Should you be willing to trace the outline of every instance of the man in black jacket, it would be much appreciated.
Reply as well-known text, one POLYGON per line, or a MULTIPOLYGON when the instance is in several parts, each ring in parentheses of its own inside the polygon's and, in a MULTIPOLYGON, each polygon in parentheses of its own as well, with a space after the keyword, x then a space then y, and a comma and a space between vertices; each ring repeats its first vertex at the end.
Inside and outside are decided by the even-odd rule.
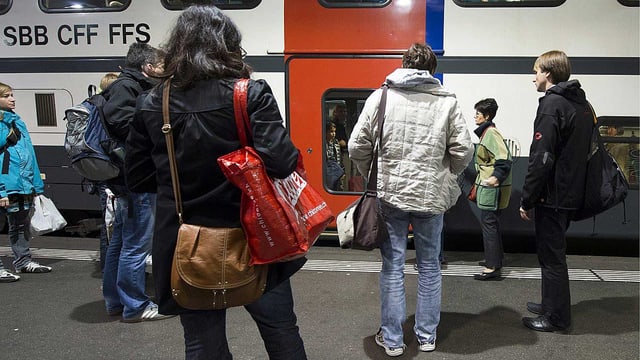
MULTIPOLYGON (((103 278, 103 294, 105 299, 107 314, 112 315, 122 315, 122 322, 134 322, 163 319, 169 317, 158 313, 158 308, 145 292, 145 276, 146 258, 150 254, 155 214, 156 195, 152 193, 137 193, 129 191, 122 176, 108 181, 108 187, 118 196, 113 231, 106 255, 103 278)), ((158 81, 152 77, 162 71, 162 61, 159 51, 147 44, 135 43, 130 46, 125 62, 125 68, 116 80, 107 88, 105 96, 107 100, 103 108, 108 130, 113 139, 124 146, 129 131, 129 125, 135 114, 136 99, 143 91, 151 89, 158 81)))
POLYGON ((571 69, 569 60, 564 52, 554 50, 542 54, 536 61, 534 66, 536 91, 546 93, 539 101, 534 127, 534 134, 530 150, 528 168, 521 200, 520 215, 523 220, 530 220, 535 210, 536 248, 542 274, 542 303, 527 302, 527 309, 539 317, 523 317, 523 324, 529 328, 538 331, 548 331, 567 330, 571 323, 569 278, 566 260, 566 241, 565 236, 574 210, 581 206, 584 195, 586 171, 586 163, 593 123, 593 113, 578 80, 568 81, 571 69))

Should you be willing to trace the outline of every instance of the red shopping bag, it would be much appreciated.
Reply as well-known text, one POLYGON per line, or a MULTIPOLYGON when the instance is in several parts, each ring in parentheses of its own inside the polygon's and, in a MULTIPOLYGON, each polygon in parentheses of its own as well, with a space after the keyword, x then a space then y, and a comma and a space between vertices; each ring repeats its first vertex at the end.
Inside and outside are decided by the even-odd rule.
POLYGON ((273 179, 268 176, 261 159, 252 147, 243 148, 218 158, 219 165, 225 175, 232 183, 240 188, 243 194, 241 202, 241 222, 246 235, 252 257, 251 264, 265 264, 292 259, 304 255, 315 242, 321 233, 334 218, 327 204, 317 191, 310 186, 302 175, 303 171, 295 171, 285 179, 273 179))
MULTIPOLYGON (((307 183, 301 153, 298 157, 297 170, 284 179, 273 179, 268 176, 263 162, 258 153, 251 147, 245 146, 240 149, 218 158, 218 164, 229 181, 240 188, 243 194, 241 201, 241 222, 247 238, 252 258, 251 264, 265 264, 292 259, 304 255, 315 242, 327 225, 333 221, 334 217, 327 204, 318 192, 307 183)), ((247 145, 245 129, 250 129, 246 112, 246 100, 247 82, 239 80, 234 90, 234 99, 236 122, 242 143, 247 145)))

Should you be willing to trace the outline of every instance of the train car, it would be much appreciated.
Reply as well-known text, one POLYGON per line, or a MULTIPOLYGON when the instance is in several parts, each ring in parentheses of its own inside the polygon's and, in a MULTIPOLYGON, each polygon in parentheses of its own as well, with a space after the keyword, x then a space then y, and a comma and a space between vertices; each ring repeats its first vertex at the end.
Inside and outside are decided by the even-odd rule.
MULTIPOLYGON (((541 95, 534 90, 532 69, 536 56, 551 49, 565 50, 573 63, 573 78, 580 80, 601 121, 601 131, 609 147, 617 147, 618 160, 632 187, 626 203, 592 219, 572 224, 568 236, 638 241, 638 145, 640 106, 640 10, 638 0, 604 0, 588 2, 577 0, 261 0, 212 1, 234 19, 243 33, 243 45, 254 68, 254 78, 266 78, 274 90, 294 142, 303 151, 310 183, 322 191, 335 214, 354 200, 362 187, 362 174, 358 174, 344 152, 345 176, 338 187, 331 188, 325 181, 325 124, 336 120, 348 137, 367 96, 383 82, 386 75, 401 65, 401 54, 414 42, 428 42, 439 56, 437 77, 456 94, 467 115, 469 130, 474 129, 473 106, 480 98, 495 97, 500 107, 495 121, 507 139, 514 158, 514 191, 509 209, 503 210, 503 232, 507 235, 533 235, 533 224, 520 220, 517 211, 520 191, 526 171, 537 101, 541 95)), ((119 1, 91 0, 54 0, 22 1, 0 0, 1 37, 0 80, 15 87, 18 113, 28 122, 46 178, 47 194, 76 221, 94 216, 98 207, 97 197, 82 191, 82 180, 70 168, 62 147, 65 127, 63 109, 86 98, 88 85, 96 84, 104 72, 117 71, 131 41, 160 45, 175 16, 190 2, 181 0, 119 1)), ((479 212, 463 196, 445 218, 446 234, 479 235, 479 212)))

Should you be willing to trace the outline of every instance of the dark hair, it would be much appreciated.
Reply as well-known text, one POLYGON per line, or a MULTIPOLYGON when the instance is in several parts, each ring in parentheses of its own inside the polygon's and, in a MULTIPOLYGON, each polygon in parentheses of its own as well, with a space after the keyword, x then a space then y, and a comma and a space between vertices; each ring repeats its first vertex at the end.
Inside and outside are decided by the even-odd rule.
POLYGON ((131 68, 137 70, 142 70, 142 67, 147 64, 155 64, 159 63, 161 59, 157 50, 153 47, 145 43, 136 42, 130 45, 125 61, 125 68, 131 68))
POLYGON ((173 84, 179 88, 185 88, 195 81, 210 78, 248 78, 252 71, 250 66, 243 61, 244 51, 241 47, 241 35, 237 27, 228 16, 214 6, 196 5, 186 9, 178 18, 163 49, 166 53, 164 64, 165 77, 173 76, 173 84))
POLYGON ((498 105, 494 98, 488 98, 479 101, 474 105, 474 109, 479 112, 488 117, 488 120, 491 121, 494 119, 498 109, 498 105))
POLYGON ((403 54, 402 65, 403 68, 407 68, 423 70, 427 70, 432 75, 435 73, 437 65, 437 58, 430 46, 424 43, 415 43, 403 54))
POLYGON ((333 122, 327 122, 325 126, 325 132, 328 132, 332 130, 333 129, 337 129, 336 124, 333 122))

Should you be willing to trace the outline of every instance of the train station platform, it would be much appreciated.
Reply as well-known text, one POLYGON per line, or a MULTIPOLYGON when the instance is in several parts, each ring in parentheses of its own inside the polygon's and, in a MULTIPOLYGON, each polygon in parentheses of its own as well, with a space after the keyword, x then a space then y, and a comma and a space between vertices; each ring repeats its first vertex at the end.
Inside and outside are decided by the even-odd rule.
MULTIPOLYGON (((420 353, 412 334, 417 276, 413 268, 414 252, 409 249, 406 268, 407 307, 408 317, 405 327, 406 353, 397 359, 516 359, 520 360, 583 359, 640 359, 639 321, 640 274, 638 257, 569 256, 573 325, 569 334, 533 332, 521 325, 521 317, 530 315, 526 310, 526 302, 540 300, 540 274, 535 254, 506 253, 502 281, 480 282, 471 277, 482 269, 477 263, 484 257, 480 252, 446 252, 448 263, 443 269, 443 288, 441 318, 435 353, 420 353)), ((33 239, 32 250, 35 260, 54 268, 50 274, 22 274, 19 282, 0 284, 0 359, 78 360, 89 359, 184 359, 184 349, 181 326, 178 317, 160 321, 128 324, 106 314, 100 288, 101 282, 98 260, 98 240, 93 238, 68 238, 44 236, 33 239)), ((346 360, 389 359, 375 343, 373 337, 379 326, 379 302, 378 273, 381 266, 379 253, 316 246, 309 252, 307 265, 292 278, 298 322, 309 360, 346 360)), ((267 359, 256 325, 242 307, 228 310, 227 332, 231 350, 236 360, 267 359)), ((0 236, 0 256, 7 268, 11 268, 11 253, 6 235, 0 236)))

